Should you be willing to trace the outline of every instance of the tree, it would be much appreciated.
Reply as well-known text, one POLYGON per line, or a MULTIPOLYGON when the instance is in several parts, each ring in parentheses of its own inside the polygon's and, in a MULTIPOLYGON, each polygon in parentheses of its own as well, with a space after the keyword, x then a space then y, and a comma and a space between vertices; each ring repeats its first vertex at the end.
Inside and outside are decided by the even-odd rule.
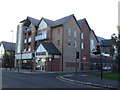
POLYGON ((120 42, 118 38, 114 33, 111 37, 112 39, 112 46, 110 51, 112 56, 115 56, 116 63, 118 64, 118 70, 120 73, 119 69, 120 71, 120 42), (116 47, 117 53, 117 55, 115 55, 115 48, 113 47, 116 47))
POLYGON ((5 53, 4 53, 2 61, 3 67, 10 67, 11 68, 13 66, 14 62, 14 53, 10 51, 5 51, 5 53))

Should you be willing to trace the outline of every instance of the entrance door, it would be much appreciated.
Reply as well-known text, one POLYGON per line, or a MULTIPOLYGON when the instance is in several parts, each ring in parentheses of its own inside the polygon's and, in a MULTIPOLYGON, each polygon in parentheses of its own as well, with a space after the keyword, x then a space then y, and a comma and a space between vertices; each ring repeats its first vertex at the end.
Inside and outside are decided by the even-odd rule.
POLYGON ((81 70, 84 70, 84 63, 81 63, 81 70))
POLYGON ((36 61, 36 70, 45 71, 46 69, 46 59, 44 58, 37 58, 36 61))
POLYGON ((41 71, 45 71, 46 69, 46 59, 45 58, 41 58, 40 61, 40 69, 41 71))

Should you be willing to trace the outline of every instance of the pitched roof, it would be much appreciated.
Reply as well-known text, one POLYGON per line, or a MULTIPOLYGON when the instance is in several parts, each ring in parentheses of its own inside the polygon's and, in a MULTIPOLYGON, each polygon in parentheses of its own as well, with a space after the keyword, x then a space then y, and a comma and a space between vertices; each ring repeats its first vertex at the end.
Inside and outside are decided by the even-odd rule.
POLYGON ((26 20, 21 21, 22 23, 23 21, 25 26, 30 25, 30 21, 34 26, 38 26, 39 22, 41 21, 39 20, 28 16, 26 20), (24 23, 24 21, 25 21, 25 22, 24 23))
POLYGON ((78 20, 78 24, 81 26, 84 21, 85 23, 85 18, 83 19, 78 20))
POLYGON ((41 42, 41 43, 47 51, 49 54, 55 54, 60 55, 61 54, 59 50, 57 49, 53 43, 49 42, 41 42))
POLYGON ((5 50, 9 50, 12 51, 10 50, 15 51, 15 47, 16 43, 6 42, 7 41, 2 41, 1 44, 3 44, 5 50))
POLYGON ((28 16, 28 18, 34 26, 38 26, 40 20, 33 18, 28 16))
POLYGON ((55 25, 54 21, 44 18, 41 18, 51 27, 55 26, 55 25))
POLYGON ((105 38, 97 36, 97 37, 100 43, 101 40, 105 40, 105 38))
POLYGON ((92 29, 91 31, 95 37, 97 41, 98 43, 99 41, 94 31, 92 29))
POLYGON ((66 23, 73 15, 74 17, 74 14, 67 16, 62 18, 55 21, 55 26, 62 25, 66 23))
POLYGON ((101 45, 107 46, 111 46, 112 44, 112 40, 110 39, 106 40, 101 40, 101 45))
POLYGON ((46 23, 51 27, 53 27, 65 24, 73 15, 74 17, 73 13, 72 15, 67 16, 60 19, 54 21, 44 18, 41 19, 45 20, 46 23))
MULTIPOLYGON (((77 21, 80 27, 81 28, 82 28, 82 25, 85 21, 88 27, 90 31, 91 29, 86 19, 86 18, 82 19, 81 19, 77 21)), ((82 30, 83 29, 81 29, 81 30, 82 30)))
POLYGON ((64 17, 60 19, 54 21, 52 20, 47 19, 42 17, 41 20, 36 19, 28 16, 26 20, 21 21, 21 22, 25 21, 24 25, 29 25, 30 23, 31 22, 33 25, 38 27, 39 24, 42 19, 51 27, 54 27, 65 24, 73 15, 74 17, 74 14, 71 14, 71 15, 64 17), (30 22, 28 22, 29 20, 30 22))

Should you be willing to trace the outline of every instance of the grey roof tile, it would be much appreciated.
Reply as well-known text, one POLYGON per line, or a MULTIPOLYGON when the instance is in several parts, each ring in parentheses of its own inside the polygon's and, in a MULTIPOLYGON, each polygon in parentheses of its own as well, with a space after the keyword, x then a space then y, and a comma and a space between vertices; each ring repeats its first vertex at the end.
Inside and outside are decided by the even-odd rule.
POLYGON ((91 31, 95 37, 97 41, 98 43, 99 41, 94 31, 95 30, 91 30, 91 31))
POLYGON ((55 25, 54 21, 44 18, 42 18, 50 27, 54 27, 55 25))
POLYGON ((49 42, 41 42, 41 43, 47 51, 49 54, 55 54, 60 55, 61 53, 60 52, 53 43, 49 42))
POLYGON ((46 23, 51 27, 53 27, 65 24, 71 17, 72 16, 74 16, 73 15, 73 14, 60 19, 54 21, 44 18, 41 19, 45 20, 46 23))
POLYGON ((9 50, 12 51, 10 50, 15 51, 15 49, 16 43, 6 42, 7 41, 2 41, 1 44, 3 44, 5 50, 9 50))
POLYGON ((78 20, 78 23, 81 28, 82 23, 85 22, 86 19, 84 18, 85 19, 78 20))
POLYGON ((39 20, 34 18, 27 16, 29 17, 27 17, 34 26, 38 26, 39 22, 41 21, 39 20))
POLYGON ((97 36, 97 37, 99 41, 104 40, 105 40, 105 38, 97 36))
POLYGON ((55 21, 55 26, 61 25, 66 23, 73 15, 74 14, 67 16, 63 18, 59 19, 55 21))
POLYGON ((112 44, 112 40, 110 39, 106 40, 101 40, 101 45, 107 46, 111 46, 112 44))
MULTIPOLYGON (((53 27, 65 24, 74 14, 67 16, 60 19, 54 21, 44 18, 41 19, 45 20, 46 23, 51 27, 53 27)), ((33 18, 28 16, 26 20, 28 19, 33 25, 38 27, 38 26, 40 22, 40 20, 33 18)), ((29 25, 31 23, 25 23, 25 25, 29 25)))

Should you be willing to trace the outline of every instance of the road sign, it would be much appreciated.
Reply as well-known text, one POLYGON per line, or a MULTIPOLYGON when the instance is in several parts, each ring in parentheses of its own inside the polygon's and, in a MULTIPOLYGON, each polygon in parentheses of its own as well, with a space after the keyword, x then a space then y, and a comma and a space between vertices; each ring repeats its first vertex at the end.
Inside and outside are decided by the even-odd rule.
POLYGON ((86 59, 85 55, 83 58, 82 56, 82 60, 86 60, 86 59))

